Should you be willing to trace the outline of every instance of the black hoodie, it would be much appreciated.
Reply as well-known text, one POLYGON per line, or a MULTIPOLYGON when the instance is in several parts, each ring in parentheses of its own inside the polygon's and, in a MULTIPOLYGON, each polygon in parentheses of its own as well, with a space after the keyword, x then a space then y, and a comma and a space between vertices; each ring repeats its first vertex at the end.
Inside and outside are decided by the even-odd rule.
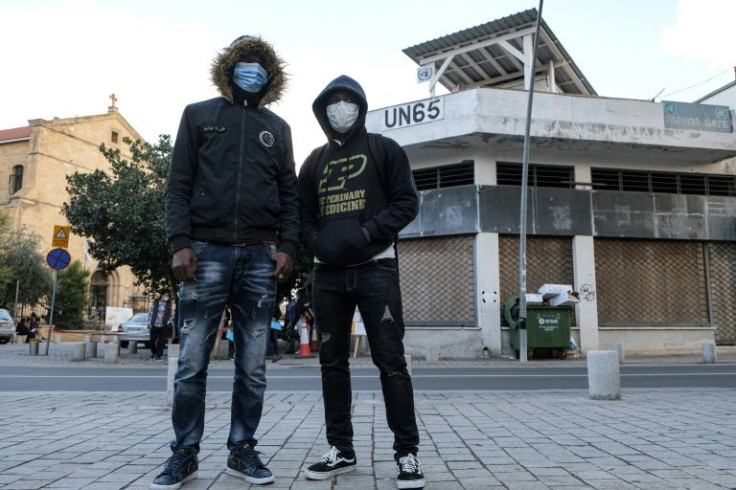
POLYGON ((342 75, 331 82, 313 102, 313 111, 328 139, 328 143, 312 152, 300 169, 299 178, 301 237, 304 244, 313 251, 318 261, 335 266, 350 266, 365 262, 390 247, 398 233, 416 217, 418 210, 418 200, 413 178, 406 153, 394 140, 377 135, 369 135, 364 127, 367 110, 367 101, 362 87, 352 78, 342 75), (359 117, 348 133, 340 134, 330 126, 326 113, 327 102, 332 94, 339 90, 347 91, 359 102, 359 117), (370 241, 365 237, 362 228, 366 228, 371 236, 370 241), (369 145, 369 136, 377 143, 369 145))
POLYGON ((263 106, 278 100, 286 85, 286 76, 283 70, 284 63, 269 44, 259 38, 243 36, 216 56, 211 66, 211 78, 222 96, 189 105, 184 110, 176 139, 166 190, 166 229, 172 252, 190 246, 191 239, 227 244, 264 241, 279 242, 280 250, 294 256, 297 250, 299 224, 297 186, 290 128, 285 121, 263 106), (237 61, 257 59, 269 75, 268 83, 259 93, 246 96, 232 81, 234 67, 237 61))

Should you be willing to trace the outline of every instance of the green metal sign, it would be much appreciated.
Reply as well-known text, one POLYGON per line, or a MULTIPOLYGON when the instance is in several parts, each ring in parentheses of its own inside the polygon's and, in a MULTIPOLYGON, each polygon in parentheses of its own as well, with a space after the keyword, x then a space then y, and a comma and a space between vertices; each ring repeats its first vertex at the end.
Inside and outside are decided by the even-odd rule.
POLYGON ((675 102, 669 101, 663 101, 664 128, 673 129, 727 133, 733 133, 730 107, 725 106, 675 102))

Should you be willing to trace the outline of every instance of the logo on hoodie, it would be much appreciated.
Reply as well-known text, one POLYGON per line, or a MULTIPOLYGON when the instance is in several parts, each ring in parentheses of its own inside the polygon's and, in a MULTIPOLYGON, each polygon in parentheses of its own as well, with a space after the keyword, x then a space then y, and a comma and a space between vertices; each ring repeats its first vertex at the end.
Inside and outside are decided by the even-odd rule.
POLYGON ((275 139, 272 133, 268 131, 262 131, 259 135, 259 139, 263 146, 267 148, 271 148, 273 145, 275 141, 275 139))

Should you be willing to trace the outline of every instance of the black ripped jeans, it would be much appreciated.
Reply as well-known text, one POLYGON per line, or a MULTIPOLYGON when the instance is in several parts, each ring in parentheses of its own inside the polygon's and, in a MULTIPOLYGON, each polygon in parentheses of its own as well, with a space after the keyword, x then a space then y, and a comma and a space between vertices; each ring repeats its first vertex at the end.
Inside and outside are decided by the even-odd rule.
POLYGON ((352 450, 353 430, 351 419, 352 392, 349 366, 351 327, 356 304, 364 322, 373 362, 379 369, 388 425, 394 435, 394 448, 397 457, 411 453, 416 455, 419 439, 415 415, 412 381, 406 366, 403 343, 404 329, 401 299, 396 261, 392 259, 383 259, 362 265, 348 268, 336 268, 316 263, 313 280, 312 303, 315 321, 321 336, 319 355, 321 367, 327 438, 329 444, 343 450, 352 450))

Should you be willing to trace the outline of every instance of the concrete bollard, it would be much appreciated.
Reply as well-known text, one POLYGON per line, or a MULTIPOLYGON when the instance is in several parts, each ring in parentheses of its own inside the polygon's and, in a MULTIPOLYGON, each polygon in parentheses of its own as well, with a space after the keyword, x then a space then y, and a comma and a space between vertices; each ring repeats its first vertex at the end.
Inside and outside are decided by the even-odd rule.
POLYGON ((84 361, 86 353, 86 346, 84 342, 80 343, 76 343, 73 350, 72 357, 72 361, 84 361))
POLYGON ((611 346, 612 350, 616 351, 618 355, 619 363, 622 363, 621 364, 625 362, 625 357, 624 344, 620 342, 615 342, 611 344, 611 346))
POLYGON ((53 337, 53 343, 56 344, 60 344, 61 342, 61 335, 59 334, 54 334, 53 337))
POLYGON ((591 399, 598 400, 617 400, 621 399, 621 389, 618 356, 617 351, 588 351, 587 356, 589 394, 591 399))
POLYGON ((137 354, 138 350, 137 347, 137 342, 131 341, 130 340, 128 347, 128 353, 131 354, 137 354))
POLYGON ((410 376, 412 375, 412 370, 411 355, 405 354, 404 356, 407 367, 407 371, 410 376))
POLYGON ((117 363, 119 355, 119 344, 116 340, 106 344, 104 361, 107 363, 117 363))
POLYGON ((96 342, 92 342, 88 340, 84 343, 85 347, 85 352, 86 358, 88 358, 93 359, 97 357, 97 344, 96 342))
POLYGON ((25 342, 24 337, 19 335, 16 335, 15 338, 15 343, 17 344, 21 344, 25 342))
POLYGON ((178 363, 179 349, 180 345, 169 342, 168 349, 168 365, 167 378, 166 401, 168 406, 172 406, 174 394, 174 379, 178 363))
POLYGON ((219 360, 228 360, 229 356, 228 357, 229 351, 229 342, 227 341, 221 341, 218 346, 218 351, 216 354, 215 358, 219 360))
POLYGON ((717 359, 716 348, 715 344, 712 342, 703 342, 701 345, 703 363, 716 363, 717 359))
POLYGON ((29 342, 29 355, 36 356, 39 354, 39 341, 34 339, 29 342))
POLYGON ((437 364, 439 360, 440 350, 439 346, 435 345, 427 345, 425 353, 425 359, 428 364, 437 364))

